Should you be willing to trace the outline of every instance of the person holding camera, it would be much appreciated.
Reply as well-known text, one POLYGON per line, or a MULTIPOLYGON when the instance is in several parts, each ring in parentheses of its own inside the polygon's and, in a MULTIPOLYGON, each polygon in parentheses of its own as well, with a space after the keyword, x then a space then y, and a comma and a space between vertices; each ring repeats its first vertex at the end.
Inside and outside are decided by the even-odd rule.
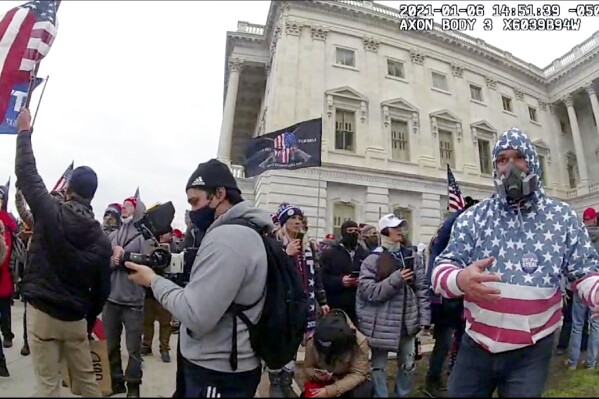
POLYGON ((27 267, 24 272, 23 295, 27 305, 27 329, 33 365, 37 379, 37 397, 58 397, 60 393, 59 362, 65 358, 73 383, 79 387, 83 397, 101 397, 90 354, 88 335, 101 311, 110 289, 109 271, 111 248, 99 222, 95 220, 91 205, 98 183, 96 172, 85 165, 74 169, 67 187, 64 202, 56 201, 50 194, 37 170, 31 142, 31 114, 24 108, 17 118, 18 133, 16 146, 15 169, 18 185, 31 209, 35 223, 27 267))
POLYGON ((249 222, 257 230, 271 230, 273 226, 267 211, 256 208, 248 201, 244 201, 236 181, 227 165, 217 160, 213 159, 199 165, 189 179, 186 188, 188 201, 192 208, 190 215, 192 223, 201 231, 206 232, 192 267, 189 283, 183 288, 171 281, 158 275, 149 267, 129 262, 125 265, 133 271, 128 278, 139 285, 152 288, 155 298, 181 323, 180 338, 184 380, 184 386, 177 385, 177 397, 254 397, 262 372, 261 360, 256 354, 250 342, 248 329, 244 322, 237 321, 237 334, 233 334, 235 317, 228 312, 232 303, 250 307, 244 313, 251 323, 257 323, 264 307, 268 260, 263 238, 254 230, 241 222, 249 222), (233 342, 237 349, 236 361, 233 365, 233 342))
POLYGON ((113 250, 111 269, 111 291, 103 311, 102 318, 106 333, 111 374, 113 394, 127 393, 127 397, 140 397, 140 387, 142 380, 141 355, 141 348, 143 329, 143 310, 145 298, 145 289, 130 281, 128 277, 129 271, 122 260, 126 252, 148 254, 150 247, 140 231, 136 228, 135 223, 141 219, 145 210, 143 203, 135 197, 131 197, 124 200, 121 209, 121 227, 109 235, 113 250), (121 337, 124 326, 126 345, 129 357, 126 369, 123 374, 121 355, 121 337))
POLYGON ((362 263, 356 299, 356 308, 360 331, 369 338, 369 343, 372 350, 372 361, 374 388, 374 397, 388 397, 387 382, 387 366, 388 352, 397 352, 398 370, 395 379, 395 397, 407 397, 412 389, 412 377, 415 370, 416 344, 416 336, 421 330, 430 328, 430 306, 423 262, 415 247, 409 245, 407 238, 407 222, 390 213, 382 217, 379 222, 379 228, 381 235, 381 247, 377 248, 362 263))
MULTIPOLYGON (((144 356, 152 354, 152 343, 154 335, 154 325, 157 320, 159 327, 159 348, 161 359, 165 364, 171 362, 170 353, 170 346, 169 342, 172 331, 171 324, 171 314, 156 300, 150 287, 146 291, 146 296, 144 306, 144 324, 143 339, 141 353, 144 356)), ((169 245, 169 252, 173 254, 178 252, 176 245, 173 240, 171 231, 159 236, 159 243, 165 245, 169 245)))

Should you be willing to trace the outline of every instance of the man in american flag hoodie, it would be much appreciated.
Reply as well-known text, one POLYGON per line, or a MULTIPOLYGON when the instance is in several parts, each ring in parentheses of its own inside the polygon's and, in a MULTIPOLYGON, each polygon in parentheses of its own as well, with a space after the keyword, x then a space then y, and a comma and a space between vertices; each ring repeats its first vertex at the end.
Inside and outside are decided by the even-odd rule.
POLYGON ((567 278, 573 289, 587 305, 597 313, 599 281, 599 258, 584 227, 568 204, 547 197, 541 185, 541 170, 537 153, 528 136, 518 128, 512 128, 501 135, 494 147, 493 155, 495 194, 463 213, 456 221, 446 250, 437 257, 432 275, 432 284, 435 292, 449 298, 464 296, 466 332, 448 384, 448 397, 491 397, 496 388, 500 397, 541 397, 546 380, 553 348, 553 336, 562 317, 562 298, 559 281, 562 275, 567 278))

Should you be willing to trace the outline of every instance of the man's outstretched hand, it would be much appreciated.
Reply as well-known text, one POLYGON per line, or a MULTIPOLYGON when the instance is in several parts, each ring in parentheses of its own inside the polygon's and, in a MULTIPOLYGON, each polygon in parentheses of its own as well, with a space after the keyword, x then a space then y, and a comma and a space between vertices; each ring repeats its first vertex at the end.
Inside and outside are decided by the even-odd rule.
POLYGON ((19 114, 17 118, 16 124, 17 126, 17 132, 30 131, 31 131, 31 116, 30 112, 27 108, 23 108, 19 114))
POLYGON ((488 302, 492 302, 497 301, 500 297, 501 292, 499 289, 488 286, 482 283, 489 282, 500 282, 501 278, 494 274, 484 273, 484 270, 490 266, 494 262, 494 257, 484 258, 473 263, 458 273, 456 281, 458 288, 475 301, 488 302))

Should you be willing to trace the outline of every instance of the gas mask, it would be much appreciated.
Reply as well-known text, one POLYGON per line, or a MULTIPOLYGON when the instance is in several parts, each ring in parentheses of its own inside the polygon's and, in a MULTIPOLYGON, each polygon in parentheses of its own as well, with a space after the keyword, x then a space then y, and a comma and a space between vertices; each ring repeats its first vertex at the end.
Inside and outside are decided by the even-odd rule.
POLYGON ((503 197, 515 201, 520 201, 536 191, 538 184, 538 176, 532 172, 528 174, 520 169, 512 162, 510 162, 509 167, 506 173, 494 179, 494 183, 497 193, 503 197))

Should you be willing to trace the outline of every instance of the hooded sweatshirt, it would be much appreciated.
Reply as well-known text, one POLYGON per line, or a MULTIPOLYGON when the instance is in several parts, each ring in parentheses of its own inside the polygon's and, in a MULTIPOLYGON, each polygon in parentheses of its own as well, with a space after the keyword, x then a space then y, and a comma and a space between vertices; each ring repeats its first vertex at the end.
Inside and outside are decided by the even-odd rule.
POLYGON ((563 202, 547 197, 541 185, 541 171, 537 153, 528 136, 518 129, 512 128, 501 135, 493 150, 493 166, 501 150, 516 149, 523 155, 531 172, 539 175, 539 183, 535 192, 521 204, 512 204, 504 197, 495 194, 464 212, 457 220, 453 228, 448 246, 436 260, 432 276, 432 282, 435 292, 449 298, 459 297, 464 294, 457 286, 457 275, 464 268, 476 261, 492 256, 496 259, 487 270, 501 277, 501 282, 485 283, 502 291, 499 300, 493 303, 478 301, 466 296, 464 302, 467 334, 476 342, 491 353, 499 353, 529 346, 552 333, 558 328, 562 315, 562 299, 559 280, 565 276, 584 302, 593 309, 599 282, 599 260, 591 245, 589 235, 570 206, 563 202))
MULTIPOLYGON (((247 219, 258 227, 273 227, 269 212, 253 207, 249 202, 245 201, 235 205, 214 221, 207 231, 199 249, 190 276, 190 281, 184 289, 163 277, 157 277, 151 285, 155 298, 181 323, 180 334, 180 345, 182 355, 191 362, 201 367, 220 372, 233 372, 229 363, 229 358, 232 346, 233 316, 225 313, 232 302, 242 305, 251 305, 260 299, 264 294, 267 270, 267 259, 262 238, 248 227, 226 223, 231 220, 241 218, 247 219)), ((245 323, 239 321, 237 325, 238 369, 234 372, 242 372, 256 369, 261 364, 251 347, 247 328, 245 323)), ((244 312, 252 323, 257 323, 262 312, 264 301, 263 298, 256 306, 244 312)))
MULTIPOLYGON (((144 288, 130 281, 128 277, 128 273, 123 264, 116 265, 111 260, 111 290, 108 301, 119 305, 142 307, 144 304, 146 290, 144 288)), ((113 248, 120 245, 127 252, 146 254, 149 252, 149 245, 139 231, 135 228, 134 223, 141 219, 145 210, 144 204, 139 200, 132 218, 127 222, 122 223, 119 229, 111 233, 109 237, 113 248)))

